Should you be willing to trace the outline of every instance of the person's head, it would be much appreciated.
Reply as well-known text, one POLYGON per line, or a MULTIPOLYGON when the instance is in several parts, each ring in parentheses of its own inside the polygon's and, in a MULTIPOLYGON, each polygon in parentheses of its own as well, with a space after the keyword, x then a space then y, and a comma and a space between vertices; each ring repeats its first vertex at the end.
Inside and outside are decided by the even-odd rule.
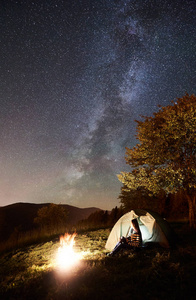
POLYGON ((140 232, 139 225, 137 219, 133 219, 132 221, 131 219, 131 224, 135 231, 139 233, 140 232))

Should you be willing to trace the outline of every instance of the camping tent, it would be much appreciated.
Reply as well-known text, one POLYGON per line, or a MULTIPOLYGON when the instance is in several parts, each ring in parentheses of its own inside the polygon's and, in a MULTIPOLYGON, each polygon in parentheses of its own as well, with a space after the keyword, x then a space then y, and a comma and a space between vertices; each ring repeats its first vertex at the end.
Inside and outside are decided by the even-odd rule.
POLYGON ((112 230, 109 236, 105 246, 106 249, 111 251, 119 240, 120 236, 126 236, 129 230, 130 226, 130 221, 135 218, 137 218, 139 226, 141 231, 142 237, 142 245, 145 246, 151 242, 158 243, 164 247, 169 248, 170 244, 170 240, 172 239, 172 234, 171 229, 167 221, 163 219, 160 215, 154 212, 148 210, 140 209, 136 209, 129 212, 125 214, 117 221, 112 230))

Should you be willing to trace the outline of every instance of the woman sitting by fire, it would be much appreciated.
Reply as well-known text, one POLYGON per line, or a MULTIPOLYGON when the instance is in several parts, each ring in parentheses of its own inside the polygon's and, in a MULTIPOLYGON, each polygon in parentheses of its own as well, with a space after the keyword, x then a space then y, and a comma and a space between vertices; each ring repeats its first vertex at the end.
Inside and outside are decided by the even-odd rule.
POLYGON ((141 233, 137 219, 133 219, 132 221, 131 219, 131 226, 128 234, 126 238, 122 236, 119 241, 114 248, 112 252, 108 253, 108 256, 112 256, 114 255, 122 249, 134 249, 134 250, 140 247, 141 247, 142 242, 142 238, 141 233))

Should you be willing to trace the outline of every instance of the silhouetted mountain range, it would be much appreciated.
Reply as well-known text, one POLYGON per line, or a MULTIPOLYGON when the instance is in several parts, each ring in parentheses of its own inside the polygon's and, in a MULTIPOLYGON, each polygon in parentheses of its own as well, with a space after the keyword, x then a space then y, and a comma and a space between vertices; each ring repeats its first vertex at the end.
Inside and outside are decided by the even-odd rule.
MULTIPOLYGON (((16 203, 4 207, 0 207, 0 242, 8 238, 12 232, 16 229, 23 232, 28 231, 33 229, 34 225, 33 220, 37 215, 37 211, 41 208, 45 206, 49 205, 49 203, 42 204, 24 203, 16 203)), ((68 211, 68 217, 67 221, 68 225, 75 225, 81 220, 88 218, 88 216, 96 211, 101 209, 93 207, 87 208, 80 208, 64 204, 60 204, 68 211)))

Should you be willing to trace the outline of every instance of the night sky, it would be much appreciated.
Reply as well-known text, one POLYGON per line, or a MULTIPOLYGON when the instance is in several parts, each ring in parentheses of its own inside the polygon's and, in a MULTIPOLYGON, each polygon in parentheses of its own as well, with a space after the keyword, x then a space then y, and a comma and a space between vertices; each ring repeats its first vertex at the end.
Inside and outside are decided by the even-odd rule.
POLYGON ((158 109, 158 105, 166 106, 178 97, 182 97, 186 92, 196 94, 196 2, 183 0, 174 1, 128 0, 119 1, 101 0, 0 0, 1 41, 0 88, 0 207, 17 202, 46 203, 50 202, 74 205, 80 207, 90 207, 94 206, 104 209, 110 209, 120 205, 118 197, 121 185, 115 174, 128 170, 125 160, 125 147, 132 147, 136 144, 135 133, 136 124, 135 119, 139 120, 141 115, 149 116, 158 109))

